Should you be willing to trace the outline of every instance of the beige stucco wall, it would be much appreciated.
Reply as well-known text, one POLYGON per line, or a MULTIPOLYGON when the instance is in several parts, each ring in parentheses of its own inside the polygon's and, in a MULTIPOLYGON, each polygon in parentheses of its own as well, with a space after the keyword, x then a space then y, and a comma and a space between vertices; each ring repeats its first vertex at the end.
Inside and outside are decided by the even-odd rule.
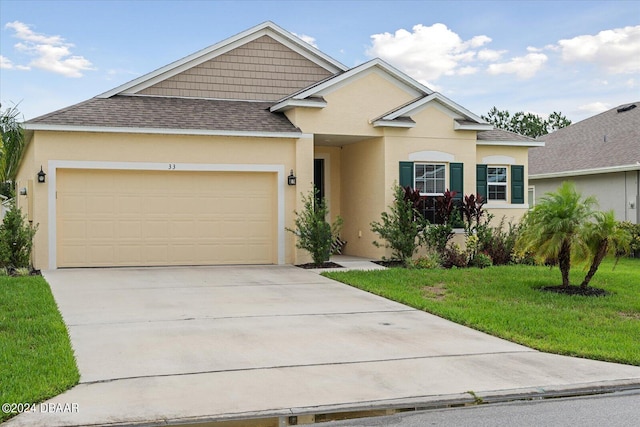
MULTIPOLYGON (((262 164, 283 165, 287 176, 289 169, 294 169, 298 177, 298 186, 285 186, 285 227, 293 227, 293 210, 298 209, 299 197, 296 193, 308 191, 312 177, 312 164, 313 142, 311 138, 297 140, 290 139, 233 137, 96 133, 72 132, 52 132, 36 131, 26 152, 18 174, 18 186, 25 186, 28 180, 34 179, 40 164, 48 174, 48 160, 98 161, 109 162, 149 162, 217 164, 262 164)), ((33 184, 33 200, 34 224, 40 224, 34 242, 34 264, 36 268, 48 268, 48 187, 50 183, 49 178, 45 184, 33 184)), ((285 232, 285 263, 295 263, 302 255, 295 249, 293 235, 285 232)), ((19 205, 24 207, 25 200, 18 198, 19 205)))
POLYGON ((356 80, 340 85, 330 92, 319 94, 327 101, 327 106, 321 109, 313 108, 297 108, 284 112, 290 120, 304 132, 318 134, 382 136, 382 130, 371 125, 369 121, 415 98, 408 91, 385 78, 379 71, 372 70, 356 80))
POLYGON ((546 193, 556 191, 565 179, 574 182, 578 191, 584 196, 595 196, 599 203, 599 209, 604 211, 613 210, 618 221, 630 221, 634 223, 640 223, 640 215, 638 207, 640 200, 640 171, 628 171, 624 172, 579 176, 564 178, 542 179, 533 179, 529 181, 529 185, 534 186, 536 202, 540 200, 546 193))
POLYGON ((345 249, 345 254, 376 258, 380 258, 386 251, 374 247, 372 243, 377 237, 370 229, 370 222, 380 220, 380 213, 386 209, 385 203, 384 139, 376 138, 342 146, 341 173, 341 214, 344 220, 342 236, 347 242, 345 249))

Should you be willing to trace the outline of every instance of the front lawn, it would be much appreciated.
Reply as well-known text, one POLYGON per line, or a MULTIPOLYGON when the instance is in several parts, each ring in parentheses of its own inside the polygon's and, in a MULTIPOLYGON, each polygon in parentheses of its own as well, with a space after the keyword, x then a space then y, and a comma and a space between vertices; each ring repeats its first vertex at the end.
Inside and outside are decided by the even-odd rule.
MULTIPOLYGON (((605 260, 590 284, 605 289, 610 294, 603 297, 571 296, 541 291, 542 287, 561 284, 560 272, 555 268, 518 265, 510 266, 496 266, 484 269, 423 270, 394 268, 382 271, 356 271, 323 273, 328 277, 493 335, 546 352, 635 365, 640 365, 640 259, 620 259, 616 269, 612 270, 614 260, 605 260)), ((571 284, 579 284, 585 273, 580 267, 573 267, 571 275, 571 284)))
MULTIPOLYGON (((79 382, 79 374, 65 325, 56 305, 47 282, 40 276, 18 277, 9 277, 1 276, 0 281, 0 403, 36 403, 61 393, 79 382)), ((14 415, 0 411, 0 422, 14 415)))

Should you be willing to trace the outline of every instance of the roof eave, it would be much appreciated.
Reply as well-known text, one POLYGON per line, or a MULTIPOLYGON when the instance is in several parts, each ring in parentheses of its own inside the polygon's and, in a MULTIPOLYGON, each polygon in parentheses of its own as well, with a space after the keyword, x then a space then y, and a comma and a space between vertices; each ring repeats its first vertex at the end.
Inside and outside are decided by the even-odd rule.
POLYGON ((454 130, 465 130, 482 131, 493 130, 493 125, 489 124, 478 123, 476 124, 461 124, 456 121, 454 121, 454 130))
POLYGON ((625 165, 609 167, 595 168, 576 170, 549 173, 533 174, 529 175, 530 180, 540 179, 563 178, 574 176, 579 176, 600 174, 633 171, 640 170, 640 163, 629 165, 625 165))
POLYGON ((46 124, 25 124, 25 130, 34 131, 82 132, 101 133, 124 133, 147 134, 187 135, 245 137, 282 138, 312 138, 313 135, 300 132, 284 132, 250 131, 220 130, 212 129, 184 129, 162 128, 124 127, 79 126, 46 124))
POLYGON ((493 146, 507 146, 530 147, 544 147, 546 142, 542 141, 503 141, 495 140, 497 141, 483 140, 476 141, 476 145, 493 146))
POLYGON ((383 120, 376 120, 372 122, 373 127, 381 127, 404 128, 412 128, 416 126, 416 123, 413 121, 403 121, 383 120))
POLYGON ((324 108, 327 106, 327 102, 323 100, 296 99, 295 99, 288 99, 273 105, 275 106, 270 107, 270 112, 274 113, 277 112, 283 112, 297 107, 312 108, 324 108))

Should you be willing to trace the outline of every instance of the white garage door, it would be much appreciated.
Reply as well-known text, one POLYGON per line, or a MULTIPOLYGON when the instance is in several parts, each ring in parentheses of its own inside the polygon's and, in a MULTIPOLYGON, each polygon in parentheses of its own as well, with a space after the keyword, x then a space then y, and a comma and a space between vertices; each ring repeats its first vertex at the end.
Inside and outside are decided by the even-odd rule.
POLYGON ((57 175, 57 262, 59 267, 186 265, 239 264, 277 264, 277 212, 276 173, 217 172, 146 171, 59 169, 57 175))

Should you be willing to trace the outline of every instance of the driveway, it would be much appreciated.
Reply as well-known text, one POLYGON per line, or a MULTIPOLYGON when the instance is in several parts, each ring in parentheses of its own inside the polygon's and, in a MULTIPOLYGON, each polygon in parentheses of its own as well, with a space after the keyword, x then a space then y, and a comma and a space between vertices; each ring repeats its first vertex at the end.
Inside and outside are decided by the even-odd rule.
POLYGON ((71 269, 44 272, 69 329, 82 378, 79 385, 49 402, 76 404, 77 412, 25 413, 9 421, 7 426, 166 423, 273 417, 276 423, 296 414, 306 420, 314 414, 405 407, 426 407, 434 404, 474 402, 470 391, 488 400, 526 395, 535 396, 619 387, 640 387, 640 368, 545 354, 473 330, 324 278, 313 272, 290 266, 246 266, 238 267, 71 269))

